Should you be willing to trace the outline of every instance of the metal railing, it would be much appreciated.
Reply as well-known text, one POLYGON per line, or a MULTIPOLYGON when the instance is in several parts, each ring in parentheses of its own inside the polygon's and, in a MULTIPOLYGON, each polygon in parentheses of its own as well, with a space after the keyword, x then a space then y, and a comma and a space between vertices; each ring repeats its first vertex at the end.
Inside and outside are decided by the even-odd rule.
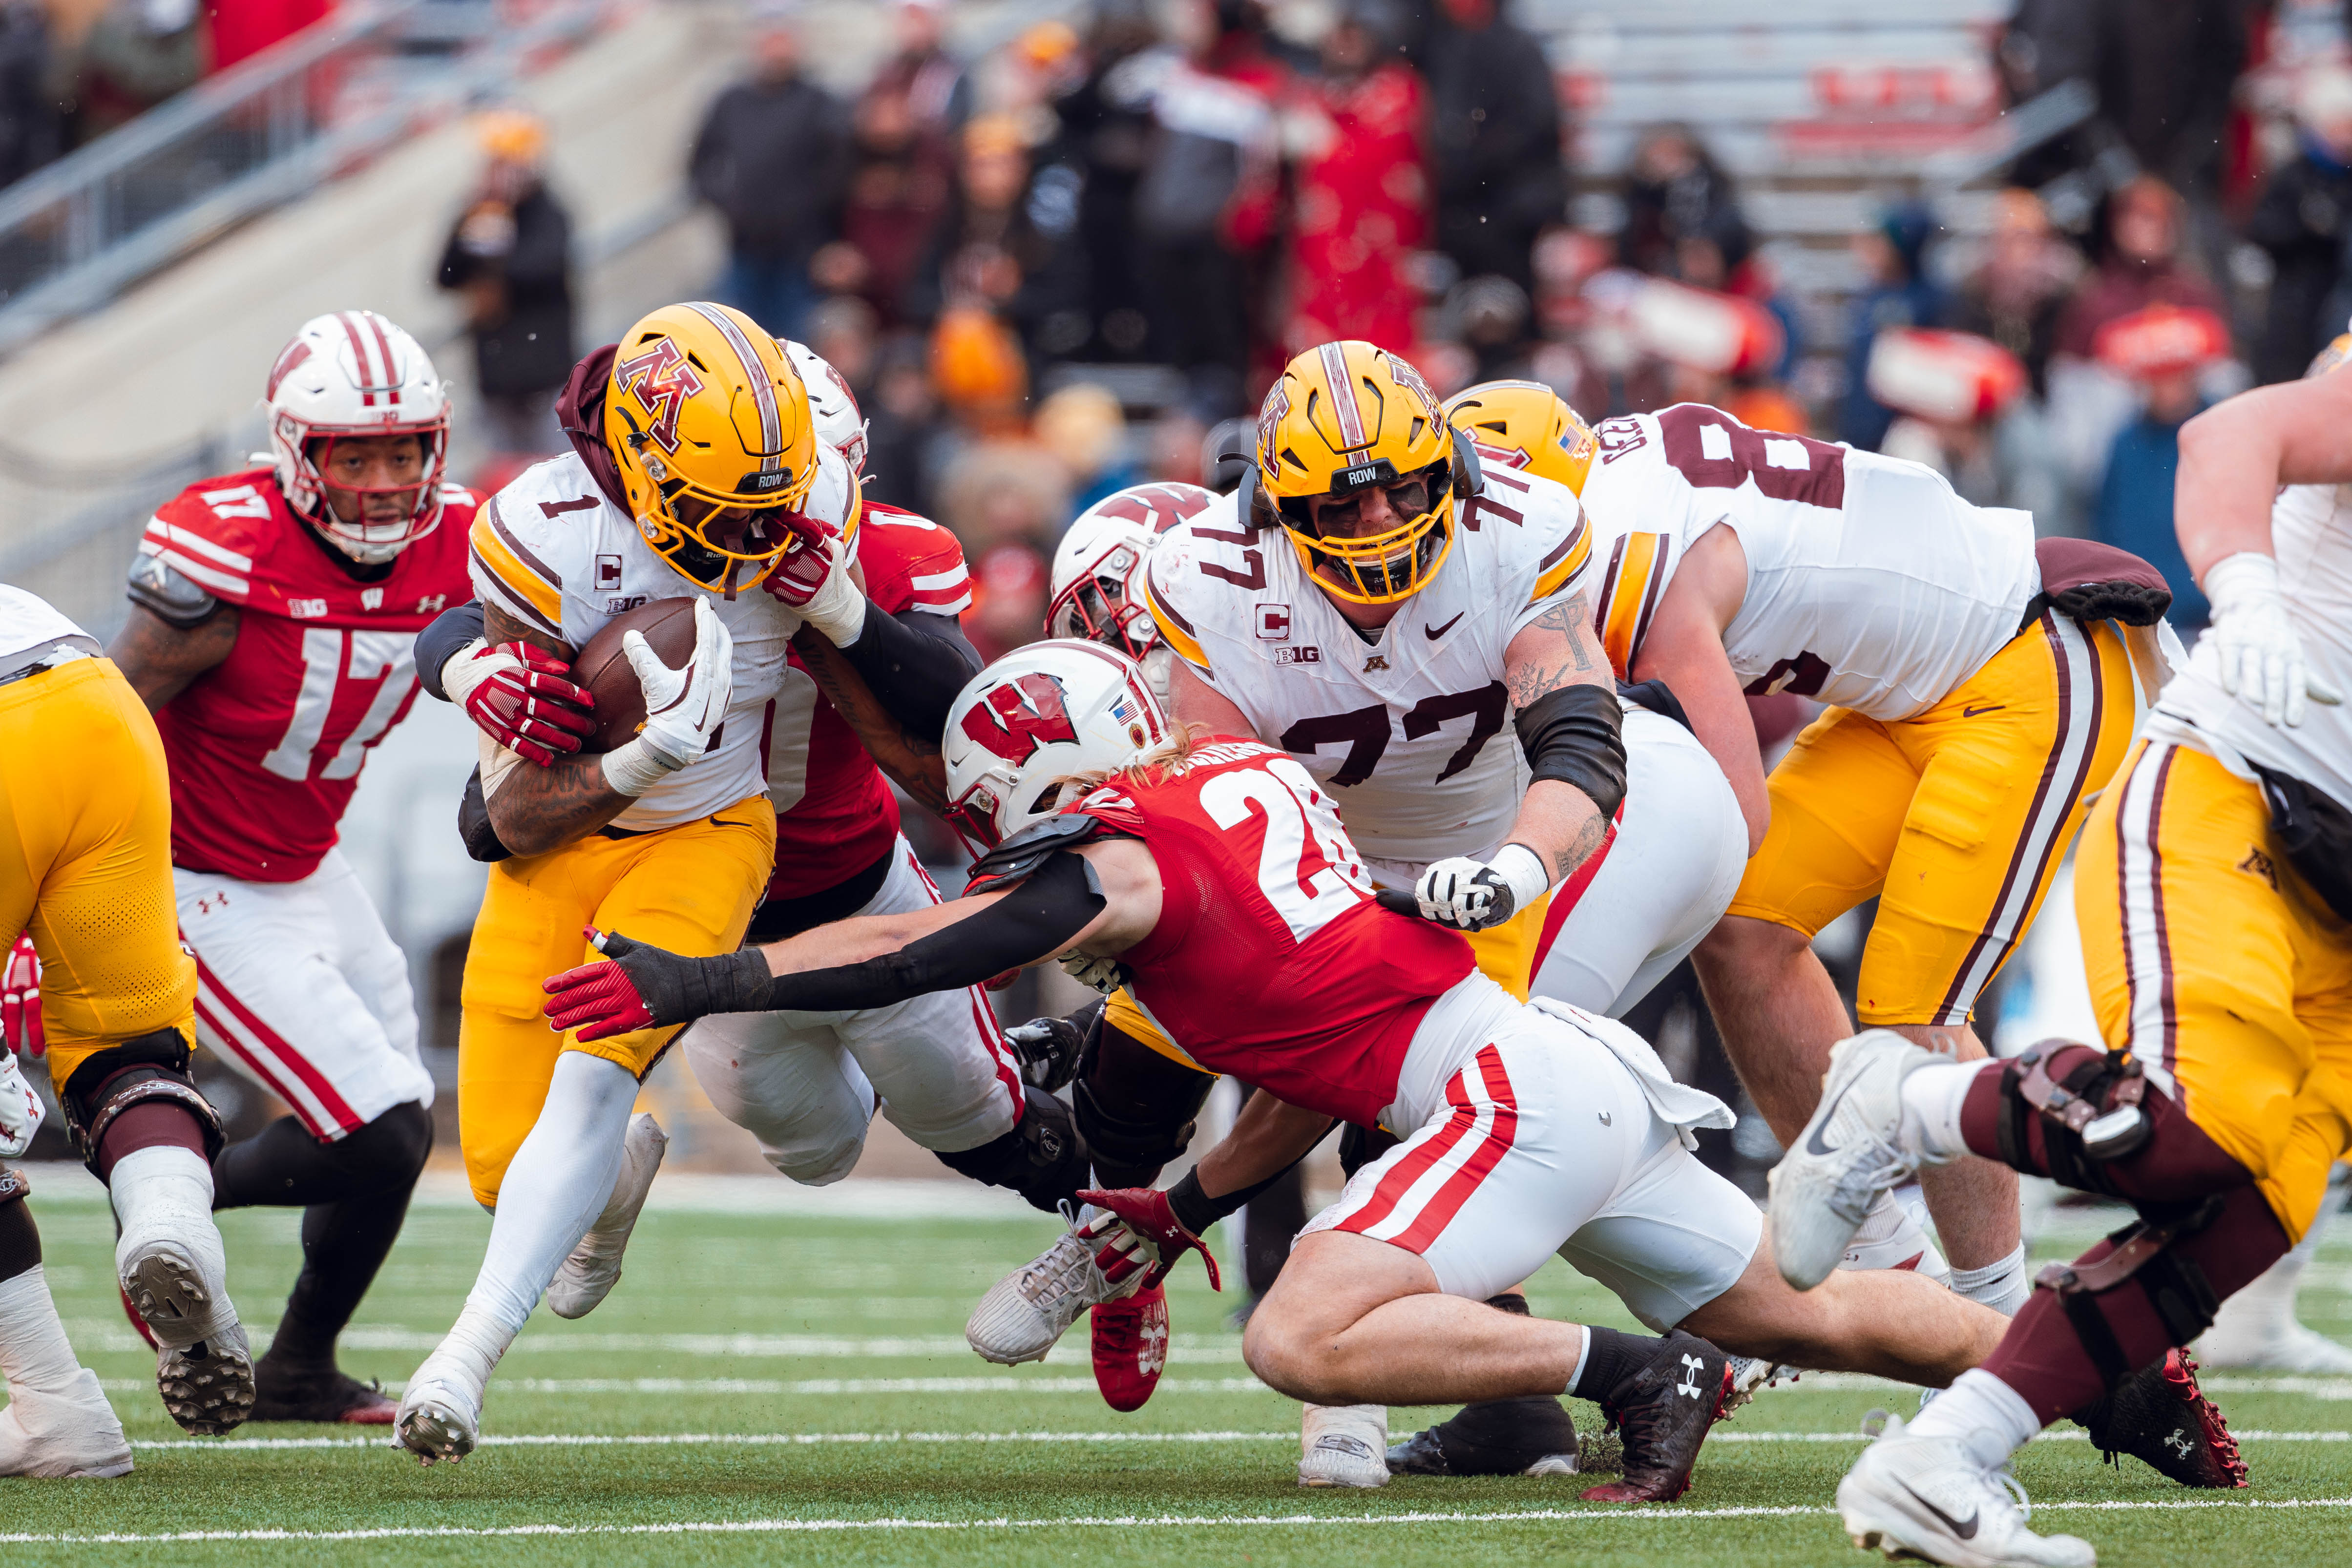
POLYGON ((131 284, 240 224, 373 158, 422 128, 508 88, 523 70, 581 42, 621 13, 625 0, 355 0, 341 12, 260 55, 217 75, 0 193, 0 354, 111 298, 131 284), (462 12, 482 12, 491 24, 474 26, 462 12))

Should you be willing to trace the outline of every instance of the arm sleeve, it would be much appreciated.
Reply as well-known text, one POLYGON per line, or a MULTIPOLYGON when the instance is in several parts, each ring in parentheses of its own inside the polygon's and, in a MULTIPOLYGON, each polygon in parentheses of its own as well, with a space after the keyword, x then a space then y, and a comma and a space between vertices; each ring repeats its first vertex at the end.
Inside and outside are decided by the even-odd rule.
MULTIPOLYGON (((961 989, 1059 952, 1108 905, 1093 868, 1080 856, 1066 852, 1052 855, 1040 869, 993 906, 899 949, 862 963, 772 977, 732 1010, 854 1010, 882 1007, 926 994, 961 989)), ((764 964, 753 949, 730 957, 764 964)))
POLYGON ((423 688, 435 698, 446 702, 450 700, 442 684, 442 670, 449 659, 467 643, 485 635, 485 614, 478 601, 470 601, 446 611, 416 635, 414 650, 415 667, 423 688))
POLYGON ((1516 714, 1515 725, 1530 767, 1531 781, 1549 779, 1565 782, 1587 793, 1604 818, 1612 818, 1626 791, 1627 760, 1622 737, 1622 709, 1613 689, 1579 684, 1547 693, 1516 714))
POLYGON ((887 713, 911 733, 936 740, 944 734, 948 713, 963 686, 982 668, 982 661, 953 617, 913 610, 889 615, 868 601, 862 633, 843 652, 887 713))

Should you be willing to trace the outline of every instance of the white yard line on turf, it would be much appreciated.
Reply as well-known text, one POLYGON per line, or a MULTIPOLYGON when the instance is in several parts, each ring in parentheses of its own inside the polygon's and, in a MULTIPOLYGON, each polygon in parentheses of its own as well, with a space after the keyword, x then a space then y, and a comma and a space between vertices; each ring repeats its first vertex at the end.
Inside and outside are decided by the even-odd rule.
MULTIPOLYGON (((480 1447, 743 1447, 1006 1444, 1158 1444, 1297 1443, 1297 1432, 1183 1431, 1180 1432, 926 1432, 604 1434, 486 1435, 479 1439, 480 1447)), ((193 1439, 132 1439, 134 1449, 205 1452, 347 1449, 382 1449, 392 1445, 383 1437, 310 1437, 193 1439)), ((1711 1434, 1708 1445, 1760 1443, 1858 1444, 1869 1440, 1860 1432, 1807 1432, 1734 1431, 1711 1434)), ((2247 1430, 2232 1434, 2241 1441, 2352 1443, 2352 1431, 2289 1431, 2247 1430)), ((2074 1430, 2043 1432, 2037 1440, 2084 1441, 2088 1434, 2074 1430)))
MULTIPOLYGON (((604 1394, 812 1395, 1035 1393, 1053 1394, 1096 1393, 1098 1385, 1092 1377, 1024 1377, 1011 1375, 886 1379, 682 1379, 678 1378, 576 1379, 498 1378, 493 1385, 497 1391, 564 1395, 604 1394)), ((1163 1378, 1157 1386, 1160 1393, 1197 1394, 1272 1393, 1255 1378, 1163 1378)), ((103 1379, 100 1386, 109 1393, 152 1393, 152 1379, 103 1379)), ((404 1393, 404 1385, 395 1380, 383 1384, 386 1393, 404 1393)))
MULTIPOLYGON (((974 1354, 964 1338, 946 1336, 857 1337, 822 1335, 566 1333, 555 1332, 520 1336, 507 1354, 605 1354, 615 1352, 669 1353, 708 1356, 790 1359, 887 1359, 969 1358, 974 1354)), ((360 1325, 346 1329, 339 1339, 342 1348, 363 1350, 431 1351, 442 1343, 443 1334, 404 1328, 360 1325)), ((1229 1336, 1193 1336, 1209 1343, 1186 1343, 1187 1336, 1178 1335, 1165 1354, 1171 1364, 1239 1364, 1243 1359, 1239 1339, 1229 1336)), ((145 1347, 121 1321, 76 1319, 67 1324, 70 1334, 93 1349, 128 1351, 145 1347)), ((247 1335, 257 1340, 272 1331, 273 1325, 247 1322, 247 1335)))
MULTIPOLYGON (((875 1519, 780 1519, 623 1524, 399 1527, 329 1531, 272 1529, 152 1533, 0 1533, 0 1544, 117 1544, 359 1541, 409 1539, 802 1533, 846 1531, 1179 1528, 1291 1527, 1343 1528, 1424 1524, 1455 1525, 1529 1521, 1659 1523, 1745 1518, 1834 1517, 1836 1510, 1820 1505, 1707 1509, 1454 1511, 1361 1515, 1269 1514, 1239 1516, 1192 1515, 1034 1517, 975 1520, 875 1519)), ((2044 1502, 2039 1510, 2094 1511, 2246 1511, 2352 1508, 2352 1497, 2304 1500, 2044 1502)))

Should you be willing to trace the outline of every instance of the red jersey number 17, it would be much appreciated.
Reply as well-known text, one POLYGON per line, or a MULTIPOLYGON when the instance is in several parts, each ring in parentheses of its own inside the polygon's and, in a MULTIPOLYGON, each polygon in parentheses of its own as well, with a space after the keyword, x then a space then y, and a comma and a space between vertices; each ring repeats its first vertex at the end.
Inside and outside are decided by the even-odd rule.
POLYGON ((262 766, 272 774, 298 782, 308 779, 322 756, 326 758, 316 777, 331 779, 351 779, 360 771, 366 751, 390 727, 416 685, 413 666, 413 633, 308 628, 302 633, 303 673, 288 726, 278 745, 262 758, 262 766), (328 729, 339 693, 345 684, 378 683, 373 699, 348 732, 329 738, 328 729))

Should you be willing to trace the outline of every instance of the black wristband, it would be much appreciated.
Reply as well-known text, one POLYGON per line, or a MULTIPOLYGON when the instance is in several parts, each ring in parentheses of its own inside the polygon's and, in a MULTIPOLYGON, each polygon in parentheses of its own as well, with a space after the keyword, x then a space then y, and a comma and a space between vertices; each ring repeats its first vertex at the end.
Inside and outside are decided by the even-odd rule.
POLYGON ((1171 1211, 1177 1220, 1196 1236, 1204 1234, 1211 1226, 1241 1207, 1246 1197, 1236 1194, 1226 1199, 1210 1198, 1203 1190, 1195 1171, 1188 1171, 1167 1193, 1171 1211))
POLYGON ((421 685, 432 697, 446 702, 450 700, 443 684, 442 672, 448 660, 474 639, 486 637, 486 615, 478 601, 446 609, 417 634, 414 646, 414 666, 421 685))
POLYGON ((1589 795, 1604 819, 1613 818, 1626 790, 1626 758, 1622 737, 1622 711, 1613 688, 1575 684, 1546 694, 1517 712, 1514 722, 1535 780, 1551 779, 1569 783, 1589 795))

